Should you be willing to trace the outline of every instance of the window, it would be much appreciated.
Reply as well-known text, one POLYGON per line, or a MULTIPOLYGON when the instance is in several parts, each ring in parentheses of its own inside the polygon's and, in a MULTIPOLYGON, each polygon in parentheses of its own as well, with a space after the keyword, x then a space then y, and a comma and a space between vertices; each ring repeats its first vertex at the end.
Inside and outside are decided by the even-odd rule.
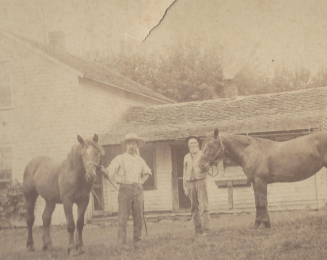
POLYGON ((143 189, 146 190, 155 190, 156 188, 156 173, 155 154, 155 147, 143 147, 141 148, 140 149, 140 155, 145 161, 148 166, 151 170, 152 174, 143 185, 143 189))
POLYGON ((5 183, 11 181, 12 177, 12 157, 11 148, 9 147, 0 147, 0 188, 2 188, 6 186, 5 183))
POLYGON ((7 60, 0 60, 0 108, 3 107, 10 107, 11 105, 11 88, 9 72, 9 61, 7 60))

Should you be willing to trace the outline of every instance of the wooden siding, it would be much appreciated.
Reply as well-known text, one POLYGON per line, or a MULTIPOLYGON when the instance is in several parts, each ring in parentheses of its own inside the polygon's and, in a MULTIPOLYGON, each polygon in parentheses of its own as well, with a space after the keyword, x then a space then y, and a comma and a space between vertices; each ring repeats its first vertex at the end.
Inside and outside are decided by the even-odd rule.
MULTIPOLYGON (((102 133, 109 128, 110 124, 114 121, 131 105, 150 105, 163 103, 136 95, 120 94, 124 91, 114 91, 100 84, 91 84, 92 81, 83 80, 67 68, 39 53, 32 51, 23 45, 14 42, 0 35, 0 58, 9 60, 9 67, 12 84, 12 107, 4 109, 0 107, 0 146, 12 146, 13 168, 13 178, 22 183, 24 170, 28 162, 34 157, 40 155, 46 155, 64 159, 70 151, 72 146, 77 143, 77 135, 80 134, 84 138, 92 137, 94 133, 102 133)), ((35 215, 35 226, 42 225, 42 216, 45 204, 44 200, 40 196, 36 202, 35 215)), ((62 205, 57 205, 52 218, 52 224, 66 223, 65 217, 62 205)), ((104 184, 104 204, 109 205, 109 194, 104 184)), ((85 218, 89 220, 92 216, 92 199, 85 218)), ((76 218, 76 206, 74 212, 76 218)))
MULTIPOLYGON (((326 169, 324 168, 315 175, 304 181, 291 183, 274 183, 268 185, 268 206, 270 210, 285 210, 298 208, 299 209, 308 208, 315 209, 324 206, 327 198, 326 187, 326 169)), ((233 207, 229 209, 228 196, 229 191, 228 187, 218 188, 215 182, 223 180, 245 180, 246 178, 241 167, 229 167, 225 170, 221 161, 219 164, 219 175, 213 178, 208 175, 207 182, 208 186, 209 206, 211 212, 215 212, 232 210, 238 210, 251 211, 255 210, 254 194, 252 186, 250 187, 233 187, 233 207)))
MULTIPOLYGON (((86 136, 93 136, 95 133, 100 134, 104 134, 117 119, 131 106, 146 105, 160 104, 163 102, 139 96, 117 89, 111 88, 101 83, 94 82, 86 79, 79 79, 80 85, 78 95, 79 96, 80 112, 78 115, 79 119, 79 133, 86 136)), ((107 215, 112 213, 114 206, 110 205, 113 203, 117 203, 110 192, 111 185, 107 180, 103 180, 103 194, 104 214, 107 215)), ((92 217, 93 199, 91 201, 87 211, 87 218, 89 219, 92 217)), ((107 166, 111 162, 107 162, 103 164, 107 166)), ((143 133, 136 133, 141 136, 143 133)), ((104 157, 103 161, 107 161, 104 157)))
MULTIPOLYGON (((13 178, 22 183, 24 169, 29 161, 34 157, 40 155, 45 155, 54 156, 64 160, 72 146, 76 141, 76 119, 74 116, 76 109, 75 97, 78 84, 77 77, 39 55, 4 37, 0 37, 0 57, 9 57, 10 74, 12 82, 12 109, 8 110, 0 110, 0 119, 6 122, 5 130, 0 132, 0 144, 9 144, 13 149, 13 178)), ((43 199, 38 198, 35 210, 36 220, 34 225, 42 225, 42 216, 45 203, 43 199)), ((59 224, 65 221, 62 205, 58 205, 53 215, 52 224, 59 224)))
MULTIPOLYGON (((326 204, 327 196, 327 183, 326 170, 324 167, 320 172, 308 179, 300 182, 290 183, 276 183, 268 185, 268 206, 269 210, 282 210, 303 209, 307 208, 314 209, 321 207, 326 204)), ((255 207, 254 194, 252 186, 244 187, 233 187, 232 192, 233 201, 232 202, 232 208, 229 202, 230 191, 227 187, 218 188, 216 181, 241 180, 248 180, 240 166, 224 167, 222 160, 218 166, 218 175, 214 177, 208 176, 207 181, 209 205, 209 209, 211 213, 234 211, 255 211, 255 207)), ((157 190, 145 191, 145 211, 149 212, 154 211, 173 211, 172 198, 173 195, 171 174, 172 170, 171 151, 168 145, 162 144, 156 146, 157 170, 157 190)), ((118 212, 118 207, 117 198, 118 192, 112 189, 111 193, 112 205, 112 212, 118 212)))

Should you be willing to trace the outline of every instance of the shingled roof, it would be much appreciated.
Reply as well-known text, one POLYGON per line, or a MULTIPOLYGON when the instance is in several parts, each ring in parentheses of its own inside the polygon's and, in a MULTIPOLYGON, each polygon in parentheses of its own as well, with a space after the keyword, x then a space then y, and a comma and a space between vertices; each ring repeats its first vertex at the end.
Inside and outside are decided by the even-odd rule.
POLYGON ((117 88, 124 89, 131 92, 137 93, 161 100, 167 102, 171 103, 175 103, 174 101, 134 81, 111 69, 98 63, 93 62, 88 60, 71 54, 59 48, 34 41, 16 34, 6 31, 0 30, 0 34, 1 33, 6 36, 23 42, 28 44, 33 48, 39 50, 53 58, 79 72, 86 78, 105 83, 117 88))
POLYGON ((324 115, 327 104, 327 87, 322 87, 318 88, 313 88, 297 91, 269 94, 240 97, 232 99, 220 99, 197 102, 191 102, 143 107, 130 107, 111 128, 100 138, 102 145, 117 144, 126 133, 130 132, 134 132, 143 137, 148 141, 173 140, 184 138, 191 134, 203 137, 217 126, 220 131, 237 134, 277 132, 319 128, 321 122, 324 115))

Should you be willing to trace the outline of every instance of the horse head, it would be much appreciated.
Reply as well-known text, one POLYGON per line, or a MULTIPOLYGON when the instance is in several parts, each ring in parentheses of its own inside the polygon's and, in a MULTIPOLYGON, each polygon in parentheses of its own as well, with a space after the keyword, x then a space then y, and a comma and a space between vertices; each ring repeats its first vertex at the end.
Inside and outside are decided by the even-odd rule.
POLYGON ((224 147, 218 135, 219 133, 218 129, 216 128, 213 133, 208 134, 202 145, 202 157, 201 157, 199 162, 199 166, 202 171, 204 171, 208 172, 209 168, 213 165, 218 163, 224 156, 224 147))
POLYGON ((80 154, 82 158, 84 168, 86 173, 85 176, 87 182, 92 182, 95 180, 96 176, 96 170, 99 168, 100 156, 105 154, 104 150, 98 143, 98 137, 95 133, 93 139, 89 139, 84 141, 83 138, 78 135, 77 137, 78 141, 82 146, 81 151, 80 149, 80 154))

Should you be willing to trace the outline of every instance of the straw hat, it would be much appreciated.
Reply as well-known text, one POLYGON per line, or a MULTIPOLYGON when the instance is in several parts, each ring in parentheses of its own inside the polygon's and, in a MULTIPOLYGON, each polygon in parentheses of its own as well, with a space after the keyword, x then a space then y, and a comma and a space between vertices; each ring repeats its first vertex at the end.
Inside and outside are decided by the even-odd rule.
POLYGON ((133 133, 129 133, 125 135, 125 139, 121 140, 121 142, 120 142, 122 146, 126 146, 126 142, 129 141, 137 141, 139 147, 144 146, 144 142, 145 143, 143 139, 137 136, 137 134, 133 133))

